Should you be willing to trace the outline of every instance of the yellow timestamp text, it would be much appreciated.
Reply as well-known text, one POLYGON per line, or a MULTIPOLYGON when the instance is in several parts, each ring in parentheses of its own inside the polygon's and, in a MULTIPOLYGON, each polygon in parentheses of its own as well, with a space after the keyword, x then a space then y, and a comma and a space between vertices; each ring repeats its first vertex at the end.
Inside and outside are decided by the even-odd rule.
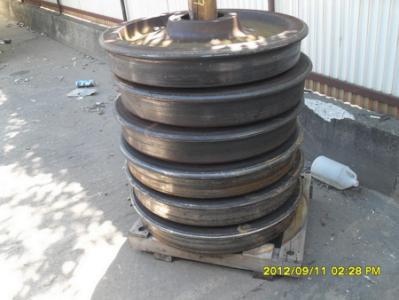
POLYGON ((292 276, 296 277, 307 276, 332 276, 343 277, 347 276, 351 277, 362 276, 381 276, 381 266, 265 266, 263 269, 263 276, 292 276))

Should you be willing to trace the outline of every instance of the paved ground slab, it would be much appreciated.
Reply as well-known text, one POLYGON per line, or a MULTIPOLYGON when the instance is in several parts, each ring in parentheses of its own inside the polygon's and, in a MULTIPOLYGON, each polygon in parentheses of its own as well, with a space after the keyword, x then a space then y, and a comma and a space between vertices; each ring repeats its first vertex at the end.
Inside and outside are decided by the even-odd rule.
POLYGON ((119 152, 119 129, 112 112, 112 103, 115 96, 111 75, 106 64, 10 22, 0 20, 0 38, 12 38, 12 45, 0 45, 0 204, 0 299, 326 299, 399 299, 399 229, 399 208, 398 203, 375 192, 360 188, 340 193, 321 184, 315 184, 306 249, 306 263, 313 266, 332 265, 380 265, 383 274, 378 277, 313 277, 297 279, 281 278, 272 282, 254 279, 246 272, 179 260, 173 263, 157 261, 150 255, 131 251, 126 239, 127 231, 137 217, 127 201, 129 192, 122 170, 123 159, 119 152), (72 90, 76 79, 93 79, 98 83, 97 94, 82 99, 70 98, 65 95, 72 90))

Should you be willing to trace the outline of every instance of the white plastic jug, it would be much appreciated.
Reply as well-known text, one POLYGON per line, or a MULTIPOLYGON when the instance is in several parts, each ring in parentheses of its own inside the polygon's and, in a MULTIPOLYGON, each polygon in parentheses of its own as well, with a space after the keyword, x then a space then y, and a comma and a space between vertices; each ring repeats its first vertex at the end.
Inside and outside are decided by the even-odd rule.
POLYGON ((319 156, 313 161, 311 168, 311 173, 313 177, 334 187, 340 190, 343 190, 353 186, 356 187, 360 184, 355 173, 347 166, 328 158, 324 156, 319 156))

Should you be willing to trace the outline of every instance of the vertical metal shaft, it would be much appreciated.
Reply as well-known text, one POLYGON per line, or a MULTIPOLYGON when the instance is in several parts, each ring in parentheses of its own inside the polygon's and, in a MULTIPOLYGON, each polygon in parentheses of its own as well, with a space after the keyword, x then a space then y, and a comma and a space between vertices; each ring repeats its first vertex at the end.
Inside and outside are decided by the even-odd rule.
POLYGON ((122 13, 123 19, 125 21, 127 21, 127 16, 126 7, 125 0, 120 0, 122 13))
POLYGON ((217 1, 215 0, 189 0, 189 10, 190 18, 193 20, 212 20, 216 19, 218 15, 217 12, 217 1))
POLYGON ((275 12, 275 0, 268 0, 268 11, 273 12, 275 12))

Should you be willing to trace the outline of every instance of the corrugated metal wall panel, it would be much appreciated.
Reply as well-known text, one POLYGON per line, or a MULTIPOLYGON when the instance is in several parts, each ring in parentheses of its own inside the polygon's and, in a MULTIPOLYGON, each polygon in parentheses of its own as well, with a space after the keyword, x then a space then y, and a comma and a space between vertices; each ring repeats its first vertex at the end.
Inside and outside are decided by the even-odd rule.
MULTIPOLYGON (((119 0, 60 0, 62 5, 97 14, 119 19, 122 19, 122 15, 121 8, 119 0)), ((57 4, 57 0, 44 0, 51 3, 57 4)))
POLYGON ((276 11, 296 16, 308 23, 310 30, 310 34, 303 44, 303 51, 310 56, 314 64, 314 71, 321 74, 395 96, 399 96, 399 0, 354 0, 350 1, 344 0, 276 0, 276 11))
MULTIPOLYGON (((125 0, 126 5, 129 19, 133 19, 152 16, 157 15, 161 13, 168 12, 184 10, 188 9, 188 0, 145 0, 147 1, 139 0, 125 0)), ((264 0, 218 0, 218 8, 234 8, 257 9, 268 9, 268 1, 264 0)), ((79 0, 72 0, 77 1, 79 0)))
MULTIPOLYGON (((183 10, 188 10, 188 1, 183 0, 166 0, 166 1, 168 5, 168 12, 178 11, 183 10)), ((130 1, 132 0, 127 0, 130 1)))
POLYGON ((137 0, 125 0, 127 15, 129 20, 147 17, 155 16, 164 13, 168 11, 168 1, 150 0, 143 1, 137 0))
POLYGON ((268 6, 267 1, 263 0, 218 0, 218 4, 220 8, 235 8, 252 9, 256 9, 263 10, 268 9, 268 6))

